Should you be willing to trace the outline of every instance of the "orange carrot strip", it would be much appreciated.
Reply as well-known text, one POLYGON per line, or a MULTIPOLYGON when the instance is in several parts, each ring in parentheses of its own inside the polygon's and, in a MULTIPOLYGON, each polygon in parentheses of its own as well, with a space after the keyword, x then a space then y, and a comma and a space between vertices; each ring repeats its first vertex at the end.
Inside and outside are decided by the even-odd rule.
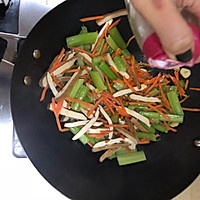
POLYGON ((71 47, 71 49, 84 53, 85 53, 91 57, 93 57, 93 54, 89 52, 78 47, 71 47))
POLYGON ((196 91, 200 91, 200 88, 194 88, 190 87, 190 90, 196 91))
POLYGON ((121 18, 119 18, 119 19, 112 23, 108 30, 109 30, 115 26, 118 25, 121 20, 121 18))
POLYGON ((149 144, 150 142, 150 140, 142 138, 142 139, 139 140, 138 144, 149 144))
POLYGON ((78 72, 80 69, 69 69, 71 70, 67 70, 66 73, 78 72))
POLYGON ((92 148, 93 146, 91 142, 86 143, 92 148))
POLYGON ((54 82, 59 88, 63 88, 64 85, 63 84, 58 82, 56 77, 52 74, 51 76, 54 82))
POLYGON ((176 79, 177 79, 178 82, 179 80, 179 74, 178 70, 174 70, 174 74, 176 79))
POLYGON ((67 104, 67 109, 71 108, 70 107, 70 101, 68 101, 67 104))
POLYGON ((102 100, 103 102, 103 98, 101 97, 93 106, 89 111, 87 114, 88 118, 90 116, 97 107, 102 100))
POLYGON ((45 97, 48 87, 47 85, 43 90, 40 98, 40 101, 43 101, 45 97))
POLYGON ((103 133, 101 134, 89 134, 90 137, 101 138, 103 138, 106 134, 107 133, 103 133))
POLYGON ((60 67, 64 64, 66 63, 66 61, 62 61, 58 63, 54 63, 50 69, 49 68, 49 73, 51 73, 60 67))
POLYGON ((107 32, 108 27, 110 26, 108 24, 107 26, 104 30, 102 34, 99 38, 93 50, 92 55, 94 55, 95 54, 100 43, 107 32))
POLYGON ((61 99, 61 100, 57 102, 57 105, 54 98, 52 98, 52 107, 56 120, 56 121, 59 131, 64 132, 70 130, 66 128, 67 129, 62 129, 59 118, 59 115, 60 111, 62 108, 63 103, 64 99, 61 99))
POLYGON ((103 16, 93 16, 91 17, 87 17, 79 19, 81 22, 93 21, 94 20, 102 19, 105 17, 103 16))
POLYGON ((123 75, 124 84, 125 83, 134 93, 138 94, 138 93, 131 85, 126 79, 123 75))
POLYGON ((186 93, 185 92, 181 86, 180 85, 177 79, 169 74, 168 76, 170 77, 173 82, 178 88, 179 95, 182 96, 186 93))
POLYGON ((90 107, 93 107, 94 105, 84 101, 70 97, 69 96, 65 98, 69 101, 72 101, 80 103, 90 107))
POLYGON ((190 108, 182 107, 183 110, 186 111, 199 112, 200 112, 200 108, 190 108))
POLYGON ((55 62, 56 65, 60 60, 64 54, 65 52, 65 48, 63 47, 58 57, 55 62))
POLYGON ((132 152, 130 148, 129 147, 125 147, 125 150, 129 153, 131 153, 132 152))
POLYGON ((135 35, 134 35, 132 36, 131 36, 126 45, 128 47, 130 43, 135 37, 135 35))
POLYGON ((185 83, 185 85, 184 89, 187 90, 189 83, 189 79, 187 79, 185 83))
POLYGON ((164 122, 163 122, 165 127, 169 130, 174 131, 172 132, 177 132, 177 130, 169 126, 165 120, 164 122))
POLYGON ((161 73, 159 73, 156 78, 154 83, 146 90, 145 94, 147 94, 150 90, 154 88, 158 81, 161 76, 161 73))
POLYGON ((107 76, 104 76, 109 89, 110 93, 113 94, 113 92, 110 84, 107 76))
POLYGON ((105 42, 102 49, 101 54, 104 54, 105 53, 108 46, 108 44, 109 43, 105 42))
POLYGON ((98 120, 106 124, 109 123, 107 121, 101 118, 98 119, 98 120))
POLYGON ((169 120, 170 118, 171 117, 167 116, 163 113, 161 112, 163 111, 161 111, 157 108, 156 107, 151 105, 152 104, 148 104, 149 107, 157 112, 167 119, 169 120))
POLYGON ((185 99, 180 100, 180 103, 182 103, 188 99, 190 95, 189 95, 184 98, 185 99))
POLYGON ((119 79, 117 80, 113 80, 113 83, 124 83, 124 81, 119 79))
POLYGON ((109 109, 112 113, 113 115, 114 113, 114 111, 109 103, 108 104, 107 98, 103 97, 104 102, 105 104, 109 109))
POLYGON ((119 79, 120 77, 120 76, 113 66, 110 66, 110 67, 113 71, 118 77, 119 79))
POLYGON ((82 66, 89 74, 90 70, 85 66, 82 66))

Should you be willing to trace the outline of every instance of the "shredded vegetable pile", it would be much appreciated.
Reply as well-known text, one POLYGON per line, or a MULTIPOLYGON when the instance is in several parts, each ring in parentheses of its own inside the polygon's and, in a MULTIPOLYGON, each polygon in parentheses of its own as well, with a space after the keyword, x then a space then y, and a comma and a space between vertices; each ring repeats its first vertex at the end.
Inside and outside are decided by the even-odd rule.
MULTIPOLYGON (((117 26, 121 19, 115 19, 127 14, 125 10, 121 10, 101 16, 89 17, 80 20, 85 23, 91 20, 96 20, 100 27, 100 31, 90 32, 85 25, 82 26, 80 33, 66 38, 68 50, 62 49, 59 55, 55 57, 47 71, 41 79, 39 83, 43 90, 40 101, 44 100, 45 94, 48 89, 52 92, 53 96, 51 103, 47 107, 54 113, 59 131, 70 134, 70 130, 74 135, 72 140, 80 140, 84 145, 88 144, 94 152, 104 151, 98 161, 102 162, 107 158, 111 159, 116 158, 120 166, 146 160, 145 151, 138 151, 135 145, 142 145, 156 142, 162 139, 161 135, 170 132, 176 132, 176 127, 183 122, 184 114, 183 110, 188 108, 182 108, 180 104, 188 98, 185 91, 188 86, 188 75, 184 78, 180 74, 179 69, 174 70, 172 74, 165 74, 159 73, 153 77, 150 72, 152 67, 145 63, 137 62, 134 57, 128 50, 133 36, 126 42, 123 39, 117 26)), ((186 68, 183 74, 187 75, 188 73, 186 68)))

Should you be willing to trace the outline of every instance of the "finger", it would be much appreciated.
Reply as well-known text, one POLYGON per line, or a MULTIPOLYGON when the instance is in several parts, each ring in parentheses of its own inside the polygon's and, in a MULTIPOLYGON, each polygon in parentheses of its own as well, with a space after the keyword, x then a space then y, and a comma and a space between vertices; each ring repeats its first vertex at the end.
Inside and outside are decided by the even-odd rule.
POLYGON ((157 34, 164 50, 170 58, 175 59, 180 55, 180 57, 184 56, 186 52, 190 52, 194 50, 194 46, 193 35, 191 30, 184 19, 180 14, 175 4, 168 0, 131 0, 134 6, 149 24, 150 24, 157 34))

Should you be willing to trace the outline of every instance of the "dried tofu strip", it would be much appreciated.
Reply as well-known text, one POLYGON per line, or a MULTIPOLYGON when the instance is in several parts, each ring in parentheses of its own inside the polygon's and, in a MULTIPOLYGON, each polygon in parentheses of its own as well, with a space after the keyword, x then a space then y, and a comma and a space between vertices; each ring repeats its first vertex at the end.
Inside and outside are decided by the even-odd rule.
POLYGON ((77 57, 74 57, 74 58, 69 61, 68 61, 64 64, 52 72, 53 75, 56 76, 63 73, 64 71, 72 67, 77 59, 77 57))
POLYGON ((58 92, 55 86, 55 83, 54 83, 52 78, 49 72, 47 72, 47 76, 46 74, 48 84, 54 96, 55 96, 59 93, 58 92))
MULTIPOLYGON (((123 89, 125 90, 121 90, 113 94, 114 97, 117 97, 132 93, 134 92, 130 89, 123 89)), ((141 84, 141 88, 139 89, 137 86, 133 87, 136 91, 141 91, 145 89, 146 87, 147 89, 147 85, 143 84, 141 84)))
POLYGON ((105 55, 105 58, 108 64, 113 67, 116 71, 127 79, 129 79, 129 77, 130 77, 128 73, 126 72, 119 71, 114 62, 112 59, 111 55, 108 53, 105 55))
POLYGON ((85 120, 83 121, 79 121, 75 122, 67 123, 64 124, 64 127, 68 128, 80 126, 85 125, 87 123, 88 123, 89 120, 85 120))
POLYGON ((105 14, 103 19, 96 20, 96 22, 99 26, 103 25, 103 24, 111 19, 116 18, 118 17, 127 15, 128 13, 126 9, 119 9, 121 10, 117 10, 113 12, 105 14))
MULTIPOLYGON (((86 117, 88 112, 88 111, 82 108, 80 108, 80 110, 86 117)), ((92 113, 88 118, 91 119, 94 117, 92 113)))
POLYGON ((99 116, 99 108, 97 108, 97 110, 95 114, 94 118, 93 118, 79 131, 72 139, 72 140, 76 140, 80 138, 81 136, 85 134, 85 133, 97 120, 99 116))
POLYGON ((130 97, 131 99, 139 101, 150 102, 156 102, 160 103, 161 101, 159 98, 155 97, 149 97, 133 94, 131 94, 130 97))
POLYGON ((137 128, 138 129, 143 132, 150 132, 142 126, 138 121, 138 120, 132 117, 131 120, 131 121, 137 128))
POLYGON ((113 144, 117 144, 126 143, 132 144, 133 142, 127 138, 124 139, 120 138, 114 138, 116 139, 112 139, 107 142, 108 141, 101 141, 97 143, 93 146, 93 149, 101 147, 108 146, 113 144))
POLYGON ((73 86, 80 76, 82 72, 83 71, 79 68, 80 69, 77 73, 76 71, 71 78, 67 83, 62 89, 56 96, 55 99, 58 100, 66 97, 68 93, 71 89, 72 85, 73 86))
POLYGON ((148 118, 142 115, 135 111, 129 109, 125 107, 126 112, 130 115, 138 119, 143 122, 149 127, 150 127, 150 122, 148 118))
MULTIPOLYGON (((109 125, 113 124, 111 119, 107 113, 105 111, 101 105, 99 105, 100 111, 108 122, 109 125)), ((109 127, 109 128, 111 132, 109 134, 109 139, 111 139, 113 135, 113 127, 109 127)))
POLYGON ((115 129, 125 136, 127 138, 133 142, 130 147, 130 149, 135 149, 135 148, 138 143, 137 139, 135 138, 134 138, 133 134, 132 134, 127 130, 123 128, 121 128, 115 127, 115 129))
MULTIPOLYGON (((80 113, 66 109, 67 108, 62 108, 60 112, 60 116, 61 115, 72 118, 82 120, 87 120, 87 118, 81 113, 80 113)), ((49 104, 48 109, 52 111, 53 111, 52 104, 49 104)))
POLYGON ((93 51, 95 46, 96 46, 96 44, 103 33, 107 26, 112 24, 113 20, 114 19, 110 19, 110 20, 106 22, 100 31, 98 35, 94 44, 92 45, 91 52, 93 51))
POLYGON ((123 147, 127 147, 131 145, 130 143, 125 142, 121 143, 108 145, 101 147, 94 148, 93 146, 92 151, 93 152, 98 152, 104 150, 110 149, 123 147))
POLYGON ((102 162, 107 158, 120 149, 121 147, 117 148, 109 149, 99 158, 99 162, 102 162))

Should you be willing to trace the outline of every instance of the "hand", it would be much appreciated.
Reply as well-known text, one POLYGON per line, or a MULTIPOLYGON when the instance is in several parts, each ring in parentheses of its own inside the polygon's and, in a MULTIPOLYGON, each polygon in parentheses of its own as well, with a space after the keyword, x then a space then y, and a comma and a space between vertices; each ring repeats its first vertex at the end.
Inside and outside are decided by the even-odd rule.
MULTIPOLYGON (((194 41, 192 32, 185 20, 181 15, 178 10, 178 8, 183 8, 187 11, 193 14, 197 17, 199 23, 200 21, 200 0, 131 0, 132 4, 143 17, 153 28, 157 34, 159 38, 163 48, 166 53, 171 59, 176 60, 185 54, 188 54, 194 51, 194 41)), ((197 63, 200 60, 198 59, 197 63)))

